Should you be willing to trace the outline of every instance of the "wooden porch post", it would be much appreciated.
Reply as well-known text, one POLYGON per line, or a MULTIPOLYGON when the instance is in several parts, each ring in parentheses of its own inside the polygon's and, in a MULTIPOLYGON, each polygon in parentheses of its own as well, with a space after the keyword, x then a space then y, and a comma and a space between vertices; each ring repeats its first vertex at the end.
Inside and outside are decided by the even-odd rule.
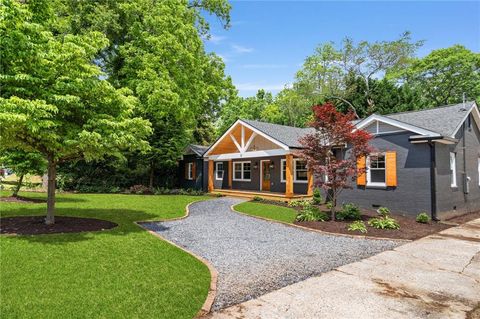
POLYGON ((231 190, 232 188, 232 184, 233 168, 233 164, 232 160, 229 160, 228 163, 228 185, 231 190))
POLYGON ((214 179, 214 162, 213 160, 209 160, 208 163, 208 191, 211 192, 214 190, 213 177, 214 179))
POLYGON ((314 191, 313 182, 313 173, 312 169, 308 169, 307 175, 308 181, 307 195, 309 196, 313 196, 313 189, 314 191))
POLYGON ((287 154, 286 157, 286 189, 285 194, 287 198, 293 197, 293 155, 291 154, 287 154))

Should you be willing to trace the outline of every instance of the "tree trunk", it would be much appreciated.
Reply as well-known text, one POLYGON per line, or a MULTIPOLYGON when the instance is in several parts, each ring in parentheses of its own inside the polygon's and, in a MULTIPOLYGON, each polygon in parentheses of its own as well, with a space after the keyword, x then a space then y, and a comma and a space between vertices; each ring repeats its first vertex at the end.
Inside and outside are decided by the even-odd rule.
POLYGON ((334 190, 332 193, 332 198, 331 205, 332 203, 331 214, 331 220, 334 221, 335 221, 336 217, 336 195, 334 190))
POLYGON ((22 174, 19 179, 16 187, 14 190, 13 194, 11 195, 14 197, 18 197, 18 194, 22 185, 24 177, 24 175, 22 174))
POLYGON ((47 171, 48 176, 47 197, 47 215, 45 221, 46 225, 54 224, 55 197, 56 183, 56 166, 57 164, 53 157, 53 155, 49 155, 48 158, 48 173, 47 171))
POLYGON ((155 167, 152 161, 150 164, 150 169, 149 184, 149 188, 153 190, 154 178, 155 167))

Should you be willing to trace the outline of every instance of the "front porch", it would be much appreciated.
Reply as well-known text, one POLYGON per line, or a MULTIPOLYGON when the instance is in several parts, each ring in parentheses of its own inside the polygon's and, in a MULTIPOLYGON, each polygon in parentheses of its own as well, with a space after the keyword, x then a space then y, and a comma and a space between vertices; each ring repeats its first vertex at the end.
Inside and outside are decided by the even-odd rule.
POLYGON ((292 200, 296 200, 311 199, 313 195, 303 194, 294 194, 291 196, 287 197, 285 193, 272 192, 264 191, 249 191, 243 190, 221 189, 214 189, 209 193, 214 194, 219 194, 227 196, 245 198, 252 199, 256 197, 260 197, 260 198, 268 200, 272 200, 283 201, 288 202, 292 200))
POLYGON ((207 179, 208 192, 218 194, 248 198, 259 197, 266 199, 284 201, 307 198, 313 196, 313 174, 307 167, 304 161, 295 156, 295 149, 299 149, 297 144, 294 150, 288 145, 281 142, 239 119, 204 155, 204 159, 207 163, 208 170, 207 179))

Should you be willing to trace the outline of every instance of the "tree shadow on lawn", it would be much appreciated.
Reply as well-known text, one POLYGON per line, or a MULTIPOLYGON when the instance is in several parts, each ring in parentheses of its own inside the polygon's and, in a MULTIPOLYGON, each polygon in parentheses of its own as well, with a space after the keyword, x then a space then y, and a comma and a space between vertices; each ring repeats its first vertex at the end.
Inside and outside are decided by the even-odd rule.
MULTIPOLYGON (((2 238, 16 239, 21 240, 26 240, 30 242, 57 245, 65 244, 93 239, 97 236, 124 236, 133 233, 146 232, 146 230, 134 223, 138 221, 162 220, 158 215, 147 213, 143 211, 124 209, 82 209, 56 208, 56 216, 80 217, 85 218, 92 218, 110 221, 115 223, 119 226, 106 230, 69 233, 59 233, 32 235, 1 235, 2 238)), ((11 209, 1 217, 26 216, 45 216, 45 209, 41 207, 33 209, 11 209)))
MULTIPOLYGON (((45 193, 45 196, 28 196, 20 195, 19 194, 18 199, 25 201, 23 202, 18 202, 18 204, 46 204, 47 202, 47 198, 45 193)), ((57 203, 64 203, 87 202, 87 200, 83 198, 75 197, 70 197, 56 196, 55 201, 57 203)), ((11 194, 7 196, 1 196, 1 198, 7 198, 12 197, 11 194)), ((8 202, 11 203, 16 203, 14 202, 8 202)), ((9 201, 4 201, 7 202, 9 201)))

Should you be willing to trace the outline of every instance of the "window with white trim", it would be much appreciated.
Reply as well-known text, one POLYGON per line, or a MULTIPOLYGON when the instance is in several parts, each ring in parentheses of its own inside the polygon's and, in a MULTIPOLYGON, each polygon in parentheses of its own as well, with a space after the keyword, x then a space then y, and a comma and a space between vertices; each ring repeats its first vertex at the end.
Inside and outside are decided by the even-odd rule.
POLYGON ((281 182, 286 182, 286 159, 281 159, 281 182))
POLYGON ((216 180, 223 180, 224 176, 224 163, 222 162, 217 162, 215 163, 216 167, 215 169, 216 173, 216 180))
POLYGON ((188 166, 187 171, 187 179, 189 180, 193 180, 193 162, 189 162, 187 168, 188 166))
POLYGON ((386 160, 385 153, 378 153, 376 154, 368 155, 366 165, 367 163, 367 186, 373 186, 386 187, 386 160))
POLYGON ((297 182, 302 183, 306 183, 308 180, 308 172, 306 164, 306 161, 305 161, 301 159, 294 159, 294 181, 297 182))
POLYGON ((251 162, 249 161, 247 162, 234 162, 234 166, 233 164, 234 169, 233 180, 238 181, 251 181, 251 162))
POLYGON ((456 153, 452 152, 450 152, 450 164, 451 182, 451 187, 457 187, 456 161, 456 153))

